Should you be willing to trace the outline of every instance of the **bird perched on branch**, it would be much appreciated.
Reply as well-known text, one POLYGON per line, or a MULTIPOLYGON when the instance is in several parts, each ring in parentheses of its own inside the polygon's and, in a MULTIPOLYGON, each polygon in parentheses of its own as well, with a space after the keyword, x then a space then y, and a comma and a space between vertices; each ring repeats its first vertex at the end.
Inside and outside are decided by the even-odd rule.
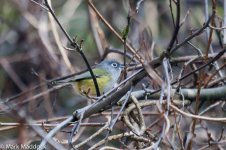
MULTIPOLYGON (((105 93, 111 89, 116 85, 119 78, 122 70, 124 66, 121 64, 116 60, 105 60, 95 66, 92 70, 94 74, 98 84, 99 90, 101 94, 105 93)), ((89 71, 87 71, 80 74, 77 74, 73 76, 69 77, 65 79, 61 79, 53 81, 57 84, 70 83, 73 85, 73 86, 76 92, 82 95, 91 96, 96 96, 96 89, 94 84, 93 79, 89 71)))

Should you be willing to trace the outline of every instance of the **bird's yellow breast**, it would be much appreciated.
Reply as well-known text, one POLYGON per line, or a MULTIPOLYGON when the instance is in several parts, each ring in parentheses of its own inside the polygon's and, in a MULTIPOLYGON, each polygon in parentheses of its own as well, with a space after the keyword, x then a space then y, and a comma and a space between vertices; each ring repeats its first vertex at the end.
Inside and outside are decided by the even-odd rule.
MULTIPOLYGON (((86 79, 82 80, 76 81, 74 87, 78 93, 82 94, 80 95, 96 96, 96 91, 95 86, 93 82, 93 79, 86 79)), ((105 91, 106 93, 105 89, 106 91, 106 85, 107 87, 111 79, 109 76, 105 75, 106 76, 102 76, 97 78, 96 77, 100 93, 103 94, 105 91)))

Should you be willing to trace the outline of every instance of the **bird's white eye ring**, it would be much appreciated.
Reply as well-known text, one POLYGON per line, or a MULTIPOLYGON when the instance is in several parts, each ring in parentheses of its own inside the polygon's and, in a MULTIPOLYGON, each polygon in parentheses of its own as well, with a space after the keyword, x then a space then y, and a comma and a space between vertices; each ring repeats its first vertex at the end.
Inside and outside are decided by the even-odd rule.
POLYGON ((119 67, 118 66, 118 64, 116 63, 112 63, 111 66, 115 68, 119 67))

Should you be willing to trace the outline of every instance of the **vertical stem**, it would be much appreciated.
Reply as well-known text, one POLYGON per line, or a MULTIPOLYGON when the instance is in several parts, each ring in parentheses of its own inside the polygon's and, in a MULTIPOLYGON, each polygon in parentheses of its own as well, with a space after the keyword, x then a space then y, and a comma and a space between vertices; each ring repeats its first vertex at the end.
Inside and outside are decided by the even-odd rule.
MULTIPOLYGON (((214 52, 212 44, 210 43, 209 42, 211 42, 212 41, 209 41, 210 35, 210 29, 208 28, 206 28, 206 32, 208 43, 209 44, 208 49, 210 53, 211 54, 215 53, 214 52)), ((208 0, 205 0, 205 20, 208 20, 209 17, 208 10, 209 5, 208 0)), ((214 0, 212 0, 212 6, 213 4, 212 10, 213 8, 212 12, 213 16, 211 19, 211 22, 215 21, 214 20, 215 15, 216 11, 215 13, 216 1, 214 0)), ((217 70, 219 69, 219 65, 216 61, 214 64, 214 65, 217 70)), ((219 74, 219 76, 222 77, 224 76, 224 74, 220 69, 219 74)), ((226 37, 224 37, 224 41, 225 39, 226 37)), ((225 5, 225 0, 224 3, 225 5)))
MULTIPOLYGON (((226 1, 224 0, 224 20, 223 25, 225 28, 226 24, 226 1)), ((226 29, 224 29, 223 32, 223 44, 225 48, 226 42, 226 29)))

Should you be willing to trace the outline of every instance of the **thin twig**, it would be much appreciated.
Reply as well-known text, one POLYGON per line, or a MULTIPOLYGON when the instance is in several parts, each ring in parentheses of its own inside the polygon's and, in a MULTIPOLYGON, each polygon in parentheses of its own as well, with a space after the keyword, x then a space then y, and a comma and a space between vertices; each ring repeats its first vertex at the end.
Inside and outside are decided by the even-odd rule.
MULTIPOLYGON (((146 138, 142 137, 135 136, 133 133, 131 133, 125 132, 127 133, 116 134, 118 135, 113 135, 108 137, 108 141, 116 140, 122 138, 122 137, 126 137, 134 139, 134 140, 148 143, 150 142, 150 140, 146 138)), ((105 142, 105 140, 102 140, 98 142, 90 148, 87 150, 91 150, 95 149, 100 146, 104 144, 105 142)))
POLYGON ((52 9, 48 3, 48 0, 45 0, 45 3, 50 12, 59 26, 62 31, 70 42, 71 43, 71 47, 72 45, 80 54, 85 62, 86 65, 90 73, 94 83, 96 91, 97 96, 100 96, 101 95, 99 89, 97 81, 95 76, 88 61, 81 48, 81 46, 71 39, 69 35, 63 27, 57 18, 55 14, 52 9))
POLYGON ((101 134, 104 130, 108 129, 109 123, 106 123, 105 125, 93 134, 86 139, 80 143, 76 145, 73 146, 74 149, 77 149, 85 144, 97 136, 101 134))
MULTIPOLYGON (((176 11, 177 14, 176 19, 176 23, 174 27, 174 30, 173 35, 170 41, 166 50, 166 52, 170 53, 171 50, 175 41, 176 41, 177 36, 179 32, 180 26, 180 0, 177 0, 176 5, 176 9, 177 13, 176 11)), ((170 3, 171 5, 171 2, 170 3)), ((173 15, 172 16, 173 18, 173 15)))
POLYGON ((190 118, 194 118, 208 121, 222 122, 226 122, 226 118, 222 118, 210 117, 203 116, 190 114, 191 113, 187 113, 181 110, 177 107, 172 104, 170 104, 170 107, 177 112, 185 116, 190 118))
POLYGON ((43 150, 45 148, 46 144, 49 140, 50 139, 59 131, 63 128, 67 126, 68 126, 69 123, 73 121, 73 116, 68 117, 65 121, 64 121, 61 123, 56 127, 49 132, 42 141, 39 146, 38 150, 43 150))
MULTIPOLYGON (((93 4, 92 1, 93 0, 89 0, 88 3, 89 5, 94 11, 100 19, 106 26, 107 27, 111 30, 109 31, 112 31, 121 42, 123 42, 123 38, 121 37, 119 33, 116 33, 118 32, 114 30, 114 29, 106 20, 96 8, 93 4)), ((127 43, 126 44, 126 45, 128 49, 137 59, 139 61, 142 63, 144 62, 144 61, 141 56, 137 54, 135 50, 127 43)))
POLYGON ((208 26, 210 22, 212 17, 213 17, 213 13, 209 18, 206 23, 204 23, 203 27, 199 29, 199 30, 195 32, 190 36, 189 36, 182 42, 176 46, 172 49, 171 50, 170 54, 174 53, 175 51, 189 41, 203 32, 208 26))

